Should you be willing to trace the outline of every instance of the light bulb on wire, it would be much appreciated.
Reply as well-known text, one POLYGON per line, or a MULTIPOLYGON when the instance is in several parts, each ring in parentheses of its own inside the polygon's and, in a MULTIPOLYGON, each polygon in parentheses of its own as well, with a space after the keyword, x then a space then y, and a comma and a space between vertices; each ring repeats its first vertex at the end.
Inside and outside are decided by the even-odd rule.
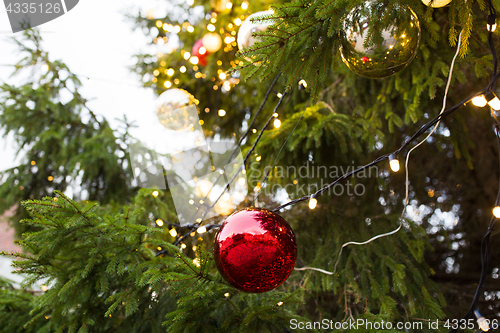
POLYGON ((490 327, 489 326, 488 320, 484 317, 481 314, 478 310, 475 310, 474 313, 477 319, 478 324, 480 329, 485 332, 489 331, 490 327))
POLYGON ((497 218, 500 218, 500 206, 495 206, 497 207, 494 207, 492 211, 494 216, 497 218))
POLYGON ((389 158, 389 163, 390 167, 393 172, 398 172, 400 169, 400 164, 398 159, 397 158, 394 154, 390 154, 388 160, 389 158))
POLYGON ((487 20, 487 31, 492 32, 494 32, 495 31, 497 26, 496 23, 496 15, 489 14, 487 20))
POLYGON ((476 96, 472 99, 472 103, 476 106, 480 107, 484 107, 487 104, 493 109, 499 112, 500 108, 500 100, 493 92, 489 91, 488 91, 484 94, 476 96))
POLYGON ((317 204, 317 200, 314 196, 313 194, 310 198, 309 203, 309 208, 312 210, 316 208, 317 204))

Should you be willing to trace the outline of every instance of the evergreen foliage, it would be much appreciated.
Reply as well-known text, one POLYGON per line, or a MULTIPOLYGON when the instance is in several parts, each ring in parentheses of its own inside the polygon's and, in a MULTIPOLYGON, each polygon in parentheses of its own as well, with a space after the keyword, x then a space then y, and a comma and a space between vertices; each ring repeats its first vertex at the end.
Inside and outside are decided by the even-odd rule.
MULTIPOLYGON (((79 81, 61 61, 50 61, 36 32, 27 32, 33 47, 24 40, 16 42, 27 57, 16 66, 20 71, 47 63, 49 71, 39 77, 33 74, 23 86, 1 85, 0 124, 28 153, 21 166, 5 172, 0 189, 2 211, 22 201, 16 220, 25 214, 18 230, 29 230, 18 243, 24 248, 15 264, 27 278, 20 289, 7 281, 0 281, 0 332, 272 332, 295 331, 292 322, 309 323, 312 331, 330 331, 313 323, 364 319, 373 322, 420 322, 423 327, 406 332, 436 332, 426 324, 439 319, 441 332, 447 319, 460 318, 468 309, 480 272, 479 248, 496 195, 498 179, 498 152, 488 112, 468 105, 442 121, 436 133, 412 155, 410 163, 410 213, 398 233, 363 246, 347 246, 336 264, 343 242, 362 241, 397 228, 404 200, 404 175, 390 173, 383 163, 322 194, 314 211, 300 203, 280 213, 294 229, 298 245, 297 267, 311 266, 336 272, 332 276, 315 271, 295 271, 278 289, 262 294, 246 294, 227 285, 215 268, 211 251, 215 230, 200 234, 191 226, 179 226, 169 190, 135 189, 133 185, 127 148, 129 124, 119 133, 85 107, 85 99, 78 93, 79 81), (89 194, 71 199, 62 193, 74 182, 89 194), (46 293, 29 289, 36 280, 48 284, 46 293), (174 227, 177 235, 168 232, 174 227)), ((223 49, 208 56, 208 66, 190 64, 184 56, 212 23, 223 38, 236 35, 236 20, 249 14, 237 1, 229 11, 213 12, 217 1, 195 0, 194 5, 174 1, 165 17, 134 16, 136 26, 155 30, 151 40, 172 38, 168 25, 179 26, 180 48, 172 53, 139 54, 132 70, 141 76, 143 84, 162 94, 166 82, 190 92, 200 101, 198 108, 206 137, 238 140, 249 129, 260 129, 271 115, 278 100, 275 92, 287 93, 278 112, 282 127, 266 130, 246 165, 249 187, 260 189, 258 200, 252 191, 240 207, 258 204, 272 209, 282 201, 307 195, 349 171, 399 147, 417 129, 441 110, 443 90, 459 33, 463 28, 461 56, 457 61, 448 101, 450 106, 485 86, 492 69, 492 58, 486 45, 484 1, 453 0, 450 6, 440 9, 427 8, 418 0, 384 2, 388 7, 398 3, 408 4, 418 16, 423 32, 417 56, 405 70, 386 79, 370 80, 355 75, 341 63, 338 53, 342 19, 359 1, 323 1, 249 2, 250 13, 268 9, 271 4, 275 12, 261 18, 275 22, 266 32, 255 33, 263 39, 248 50, 238 51, 234 42, 224 43, 223 49), (221 72, 227 74, 231 89, 222 90, 221 72), (306 92, 295 89, 299 78, 308 81, 306 92), (282 73, 270 95, 265 96, 277 73, 282 73), (250 65, 237 52, 257 63, 250 65), (220 108, 226 111, 226 117, 216 115, 220 108), (259 115, 257 109, 267 99, 259 115)), ((487 319, 498 319, 500 304, 497 283, 500 261, 497 239, 493 235, 491 268, 480 307, 487 319)), ((242 147, 244 153, 250 151, 258 134, 251 130, 242 147)), ((363 327, 345 332, 375 332, 363 327)), ((220 223, 222 216, 203 223, 220 223)))

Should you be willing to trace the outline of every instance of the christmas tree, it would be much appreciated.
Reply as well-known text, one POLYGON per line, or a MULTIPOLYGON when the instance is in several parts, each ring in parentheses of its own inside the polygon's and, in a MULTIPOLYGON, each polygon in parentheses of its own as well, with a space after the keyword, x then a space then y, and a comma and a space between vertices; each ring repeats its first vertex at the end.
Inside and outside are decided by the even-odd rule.
POLYGON ((410 332, 461 331, 496 330, 499 317, 499 253, 494 232, 498 204, 498 130, 495 82, 497 78, 495 2, 448 1, 335 1, 245 2, 191 0, 171 3, 166 13, 147 12, 132 16, 136 28, 145 28, 157 52, 138 54, 134 68, 144 86, 153 88, 159 97, 158 125, 193 141, 192 148, 172 154, 154 150, 130 135, 127 118, 117 130, 87 108, 78 77, 61 61, 51 61, 36 29, 16 41, 26 57, 15 66, 19 72, 46 65, 44 73, 34 72, 23 85, 1 85, 0 124, 6 133, 13 133, 20 148, 30 147, 23 164, 2 173, 0 211, 18 207, 11 222, 17 227, 24 252, 15 254, 17 271, 28 276, 20 289, 5 279, 0 282, 0 330, 4 332, 237 332, 343 331, 350 332, 410 332), (63 193, 71 186, 81 191, 71 198, 63 193), (41 292, 30 288, 37 280, 45 284, 41 292))

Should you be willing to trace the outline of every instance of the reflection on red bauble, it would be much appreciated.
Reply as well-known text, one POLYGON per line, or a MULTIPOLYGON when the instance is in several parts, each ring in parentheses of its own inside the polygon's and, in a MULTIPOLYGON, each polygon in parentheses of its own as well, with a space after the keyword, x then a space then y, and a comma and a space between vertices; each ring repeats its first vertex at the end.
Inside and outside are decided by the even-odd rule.
POLYGON ((214 256, 217 267, 222 276, 233 286, 243 291, 256 293, 269 291, 275 288, 285 281, 291 273, 295 265, 297 254, 297 248, 295 236, 290 226, 281 216, 268 210, 252 207, 234 213, 226 219, 218 231, 214 244, 214 256))
POLYGON ((209 53, 203 45, 202 40, 201 38, 200 40, 196 41, 192 49, 192 55, 198 57, 200 65, 205 66, 207 65, 207 57, 209 53))

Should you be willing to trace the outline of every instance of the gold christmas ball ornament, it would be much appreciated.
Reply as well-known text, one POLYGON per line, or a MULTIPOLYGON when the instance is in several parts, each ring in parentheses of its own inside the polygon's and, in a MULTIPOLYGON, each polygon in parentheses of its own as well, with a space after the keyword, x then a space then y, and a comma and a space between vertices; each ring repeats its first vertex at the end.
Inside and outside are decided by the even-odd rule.
POLYGON ((443 7, 447 5, 452 1, 450 0, 422 0, 423 3, 427 6, 434 8, 438 8, 443 7))
POLYGON ((367 1, 353 8, 345 18, 343 22, 343 30, 341 34, 341 42, 340 53, 343 61, 352 71, 361 76, 369 78, 385 78, 402 70, 413 60, 416 55, 421 36, 419 21, 412 9, 404 5, 388 5, 382 2, 374 1, 367 1))
POLYGON ((269 15, 271 13, 268 11, 261 11, 250 15, 244 20, 239 29, 237 38, 237 42, 239 50, 243 50, 245 48, 250 47, 260 39, 257 37, 253 37, 252 34, 257 31, 265 31, 269 25, 271 25, 273 22, 269 20, 261 21, 251 21, 254 19, 265 15, 269 15))
POLYGON ((156 111, 158 119, 163 126, 168 129, 178 131, 194 127, 194 125, 198 120, 197 107, 198 101, 188 92, 181 89, 173 88, 165 91, 158 98, 156 111))

